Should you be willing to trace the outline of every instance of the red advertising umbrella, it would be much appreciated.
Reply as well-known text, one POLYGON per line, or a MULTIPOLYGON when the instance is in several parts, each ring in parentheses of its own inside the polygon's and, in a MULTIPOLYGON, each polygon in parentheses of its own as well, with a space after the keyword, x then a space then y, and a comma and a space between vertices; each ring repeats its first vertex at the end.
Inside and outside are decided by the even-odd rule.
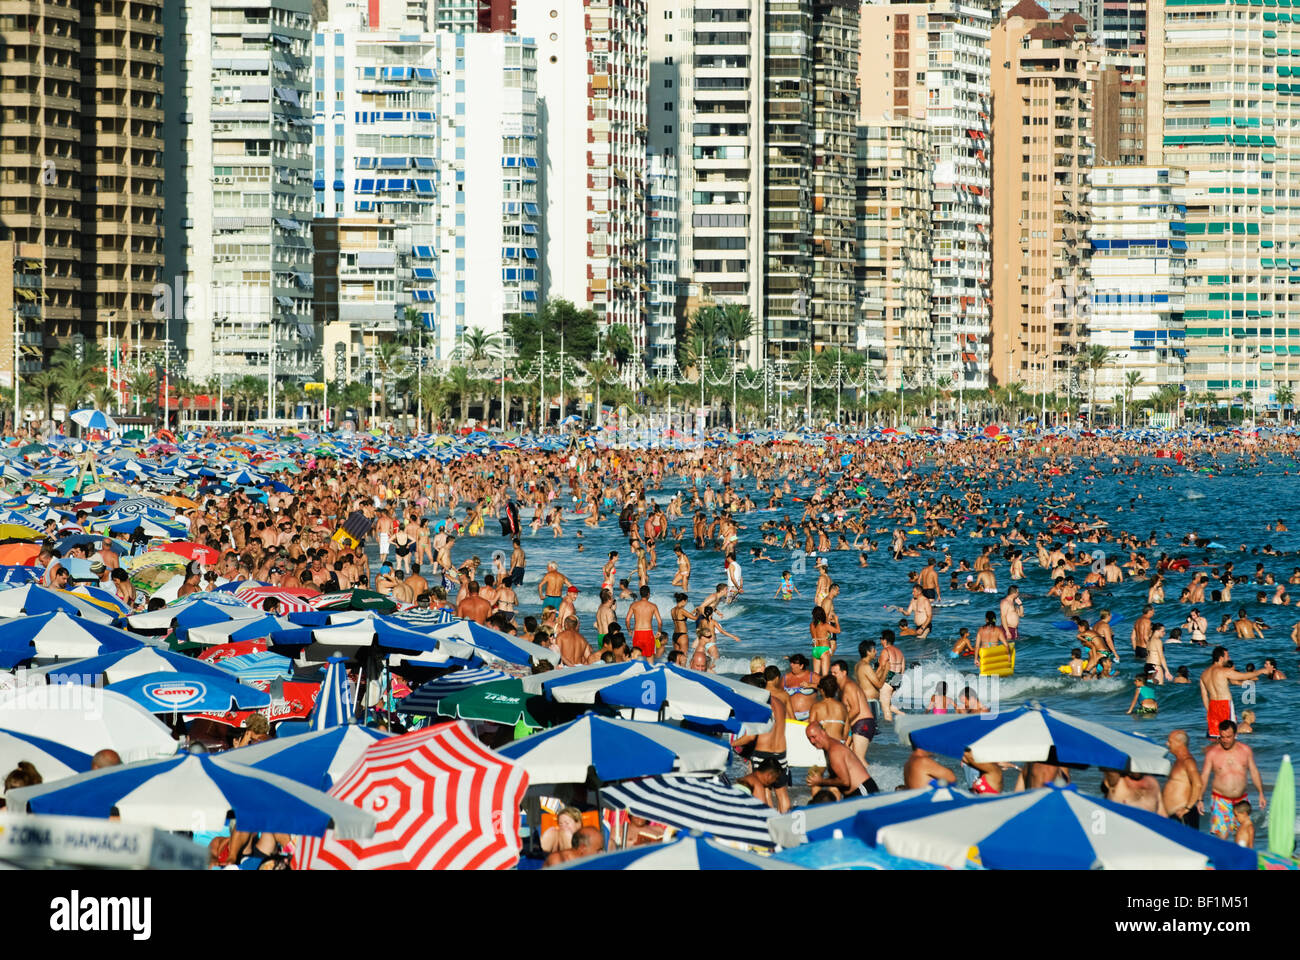
POLYGON ((374 813, 380 822, 373 837, 366 841, 342 840, 329 833, 323 838, 303 838, 292 863, 295 869, 511 869, 519 860, 518 811, 528 785, 527 772, 478 742, 464 722, 458 721, 375 742, 330 791, 331 795, 374 813))
POLYGON ((198 654, 197 659, 212 664, 216 664, 227 658, 258 652, 265 652, 267 648, 266 640, 247 640, 212 646, 205 649, 202 653, 198 654))
POLYGON ((1001 433, 1000 427, 995 424, 991 424, 986 426, 983 431, 986 436, 991 437, 995 437, 1001 433))
MULTIPOLYGON (((310 719, 321 684, 315 682, 283 681, 283 696, 273 700, 270 706, 261 710, 213 712, 186 714, 184 718, 186 722, 197 719, 205 719, 219 725, 240 730, 248 718, 256 713, 264 714, 273 723, 289 720, 301 720, 310 719)), ((273 683, 264 681, 251 681, 248 685, 267 692, 273 683)))
POLYGON ((219 552, 207 546, 187 541, 177 541, 164 544, 162 548, 167 551, 207 565, 215 565, 220 558, 219 552))

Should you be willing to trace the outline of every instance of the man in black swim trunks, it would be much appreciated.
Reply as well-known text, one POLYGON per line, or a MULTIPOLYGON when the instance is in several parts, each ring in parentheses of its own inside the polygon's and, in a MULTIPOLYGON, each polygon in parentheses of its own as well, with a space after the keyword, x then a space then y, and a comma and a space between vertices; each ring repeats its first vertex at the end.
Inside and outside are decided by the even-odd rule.
POLYGON ((938 576, 934 558, 931 557, 927 559, 925 567, 920 572, 918 578, 918 584, 924 597, 932 602, 938 601, 940 597, 938 576))
POLYGON ((865 693, 848 671, 848 663, 843 660, 835 660, 831 666, 831 674, 838 684, 840 698, 846 710, 849 721, 852 739, 851 744, 853 751, 859 758, 864 760, 868 749, 877 732, 877 722, 871 702, 867 700, 865 693))
MULTIPOLYGON (((781 775, 767 787, 775 795, 775 803, 770 804, 783 814, 791 808, 789 788, 793 783, 787 759, 786 728, 786 710, 784 698, 772 697, 770 703, 773 714, 773 723, 770 732, 738 738, 732 746, 741 751, 751 743, 754 749, 750 755, 751 769, 754 773, 766 761, 775 761, 780 765, 781 775)), ((764 672, 744 676, 741 681, 760 689, 767 689, 767 681, 764 672)))

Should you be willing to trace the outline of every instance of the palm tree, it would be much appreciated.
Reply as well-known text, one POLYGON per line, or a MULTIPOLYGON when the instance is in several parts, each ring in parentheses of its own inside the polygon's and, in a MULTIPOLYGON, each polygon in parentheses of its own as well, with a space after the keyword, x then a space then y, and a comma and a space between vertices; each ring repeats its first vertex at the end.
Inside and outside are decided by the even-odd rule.
POLYGON ((496 333, 486 333, 481 327, 473 327, 466 330, 462 338, 462 344, 467 355, 465 359, 468 366, 472 369, 477 369, 477 365, 483 361, 498 357, 500 350, 500 335, 496 333))
POLYGON ((93 401, 96 408, 102 411, 111 411, 118 401, 118 396, 113 390, 106 387, 100 387, 95 389, 93 396, 93 401))
POLYGON ((594 382, 595 388, 595 410, 592 421, 598 428, 601 424, 602 410, 601 396, 602 384, 606 377, 617 372, 618 368, 610 363, 598 359, 591 361, 587 364, 587 369, 594 382))
POLYGON ((1108 346, 1094 344, 1086 348, 1080 355, 1079 363, 1082 368, 1091 373, 1091 379, 1089 399, 1089 423, 1094 426, 1097 421, 1095 401, 1096 382, 1097 372, 1115 361, 1108 346))
POLYGON ((281 403, 285 412, 285 419, 294 419, 295 406, 306 396, 298 382, 290 380, 282 386, 278 394, 281 403))
POLYGON ((158 390, 156 378, 151 371, 139 370, 131 378, 128 384, 132 398, 138 398, 141 408, 151 408, 157 404, 158 390))
POLYGON ((473 389, 473 380, 465 366, 456 366, 451 368, 447 382, 449 391, 458 395, 460 413, 458 420, 462 422, 468 418, 468 406, 470 394, 473 389))
POLYGON ((724 306, 722 312, 722 324, 725 335, 731 345, 733 378, 732 415, 732 429, 736 430, 736 372, 738 364, 738 348, 752 336, 754 325, 753 318, 746 306, 732 303, 724 306))
POLYGON ((57 388, 59 381, 59 375, 51 368, 46 368, 27 378, 30 387, 40 392, 43 397, 46 420, 52 419, 52 392, 57 388))
MULTIPOLYGON (((1144 380, 1143 374, 1139 371, 1130 371, 1125 374, 1124 389, 1125 408, 1132 407, 1133 403, 1133 395, 1136 387, 1140 385, 1144 380)), ((1121 427, 1127 426, 1127 423, 1121 423, 1121 427)))
POLYGON ((1295 394, 1292 388, 1288 385, 1284 385, 1275 389, 1275 395, 1276 401, 1279 405, 1279 414, 1284 424, 1288 422, 1287 412, 1286 408, 1294 402, 1295 398, 1295 394))

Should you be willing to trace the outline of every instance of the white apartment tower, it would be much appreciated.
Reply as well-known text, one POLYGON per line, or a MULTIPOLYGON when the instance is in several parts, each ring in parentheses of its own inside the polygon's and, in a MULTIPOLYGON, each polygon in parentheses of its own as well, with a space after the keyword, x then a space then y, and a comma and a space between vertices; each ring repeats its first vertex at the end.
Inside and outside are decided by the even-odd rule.
POLYGON ((312 0, 178 0, 163 11, 171 36, 184 36, 184 49, 166 58, 166 84, 185 91, 185 114, 169 117, 165 188, 181 216, 169 215, 166 278, 171 289, 156 308, 168 312, 168 334, 180 347, 183 375, 200 382, 216 375, 226 380, 249 374, 267 377, 269 386, 282 377, 311 375, 319 369, 318 346, 312 322, 312 235, 311 122, 309 112, 312 0))
POLYGON ((541 166, 540 200, 544 213, 542 297, 570 299, 579 309, 592 309, 604 325, 625 324, 641 356, 646 352, 647 291, 646 210, 647 166, 647 69, 645 0, 529 0, 516 8, 518 34, 535 39, 537 51, 537 107, 541 166))

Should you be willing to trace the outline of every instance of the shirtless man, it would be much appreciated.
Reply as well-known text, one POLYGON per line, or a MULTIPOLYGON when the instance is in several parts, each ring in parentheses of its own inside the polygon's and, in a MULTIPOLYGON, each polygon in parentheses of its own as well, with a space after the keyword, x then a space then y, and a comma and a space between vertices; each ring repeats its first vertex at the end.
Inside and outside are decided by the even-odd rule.
POLYGON ((1177 820, 1185 825, 1199 830, 1200 816, 1197 805, 1204 792, 1199 769, 1189 750, 1187 732, 1178 728, 1168 735, 1166 746, 1175 759, 1170 773, 1163 788, 1163 802, 1169 817, 1177 820))
POLYGON ((930 556, 918 576, 918 584, 924 597, 930 601, 935 602, 940 601, 939 583, 938 574, 935 568, 935 559, 930 556))
POLYGON ((904 764, 903 773, 903 783, 905 788, 912 789, 926 788, 934 781, 953 785, 957 780, 955 772, 933 760, 933 754, 918 747, 914 747, 911 755, 904 764))
POLYGON ((1262 638, 1263 634, 1255 620, 1247 615, 1246 609, 1242 608, 1239 612, 1238 619, 1233 623, 1238 639, 1247 639, 1262 638))
POLYGON ((919 585, 912 588, 912 599, 908 607, 903 611, 905 615, 912 615, 914 619, 917 637, 923 639, 929 635, 933 613, 930 601, 924 596, 919 585))
POLYGON ((655 639, 662 628, 662 619, 657 606, 649 600, 650 590, 648 586, 641 586, 639 592, 640 599, 630 606, 625 621, 626 626, 632 636, 632 644, 641 651, 648 661, 653 661, 656 653, 655 639))
POLYGON ((395 527, 395 521, 390 511, 382 511, 376 521, 375 527, 377 534, 379 563, 384 564, 389 548, 390 539, 395 527))
POLYGON ((1150 604, 1146 604, 1142 612, 1135 621, 1131 633, 1131 641, 1135 657, 1140 664, 1146 662, 1147 652, 1147 643, 1150 633, 1154 607, 1150 604))
POLYGON ((598 643, 602 644, 611 624, 615 622, 617 618, 616 608, 610 589, 602 588, 600 592, 600 604, 595 616, 595 627, 598 643))
POLYGON ((576 617, 569 617, 564 623, 563 628, 556 635, 562 661, 565 666, 577 666, 592 662, 593 656, 590 645, 581 635, 578 631, 579 624, 576 617))
POLYGON ((557 610, 557 614, 558 622, 565 622, 569 617, 577 617, 576 606, 576 598, 578 594, 578 589, 575 585, 570 584, 557 610))
POLYGON ((480 625, 485 625, 488 618, 492 612, 490 603, 480 596, 480 587, 476 581, 470 581, 467 585, 464 595, 460 597, 456 610, 456 617, 472 620, 480 625))
POLYGON ((1235 710, 1229 686, 1230 682, 1245 682, 1270 672, 1269 666, 1252 672, 1243 672, 1227 667, 1226 663, 1229 658, 1227 648, 1220 645, 1212 650, 1212 665, 1202 672, 1200 679, 1200 691, 1207 718, 1207 737, 1219 738, 1219 728, 1222 721, 1235 719, 1235 710))
POLYGON ((1099 619, 1091 627, 1092 632, 1099 638, 1106 649, 1111 654, 1113 662, 1118 664, 1120 659, 1115 648, 1113 629, 1110 624, 1111 613, 1108 609, 1099 610, 1099 619))
POLYGON ((1018 586, 1012 584, 1008 589, 1004 598, 1000 601, 999 608, 1001 620, 1001 627, 1005 630, 1006 638, 1014 643, 1018 638, 1018 625, 1023 615, 1023 607, 1018 586))
POLYGON ((1137 773, 1130 773, 1120 776, 1110 785, 1108 799, 1114 802, 1144 809, 1162 816, 1168 816, 1159 784, 1153 776, 1137 773))
POLYGON ((846 711, 848 718, 850 745, 857 756, 864 761, 868 749, 877 732, 877 722, 871 705, 864 691, 848 673, 848 664, 843 660, 835 660, 831 666, 831 675, 838 685, 840 699, 846 711))
POLYGON ((559 572, 557 566, 554 562, 548 562, 546 574, 539 580, 537 591, 544 608, 554 608, 558 610, 561 604, 565 588, 570 585, 569 579, 559 572))
POLYGON ((773 724, 771 730, 765 733, 738 738, 732 746, 740 747, 753 740, 754 746, 750 761, 753 774, 764 763, 770 761, 779 765, 780 774, 772 783, 765 786, 775 794, 776 803, 768 803, 782 813, 787 812, 791 805, 789 791, 792 781, 787 760, 786 723, 788 698, 780 688, 778 671, 776 686, 777 690, 773 690, 773 682, 767 679, 766 674, 746 676, 742 681, 761 689, 768 689, 772 694, 770 703, 773 715, 773 724))
MULTIPOLYGON (((1207 748, 1201 777, 1204 782, 1202 789, 1211 789, 1211 832, 1222 839, 1231 840, 1237 829, 1232 807, 1246 798, 1247 788, 1246 781, 1249 776, 1259 796, 1259 810, 1266 810, 1266 801, 1261 778, 1252 749, 1237 739, 1237 725, 1231 720, 1223 720, 1219 725, 1218 741, 1207 748)), ((1206 811, 1204 802, 1201 798, 1197 808, 1203 815, 1206 811)))
POLYGON ((820 723, 809 723, 805 734, 813 747, 824 752, 826 763, 824 773, 819 775, 810 770, 806 779, 807 784, 812 787, 837 789, 843 798, 858 796, 868 796, 879 791, 864 762, 840 742, 829 736, 820 723))
POLYGON ((601 831, 593 827, 583 827, 574 833, 571 843, 571 848, 567 850, 556 850, 547 857, 544 866, 549 867, 572 860, 602 853, 603 837, 601 831))

